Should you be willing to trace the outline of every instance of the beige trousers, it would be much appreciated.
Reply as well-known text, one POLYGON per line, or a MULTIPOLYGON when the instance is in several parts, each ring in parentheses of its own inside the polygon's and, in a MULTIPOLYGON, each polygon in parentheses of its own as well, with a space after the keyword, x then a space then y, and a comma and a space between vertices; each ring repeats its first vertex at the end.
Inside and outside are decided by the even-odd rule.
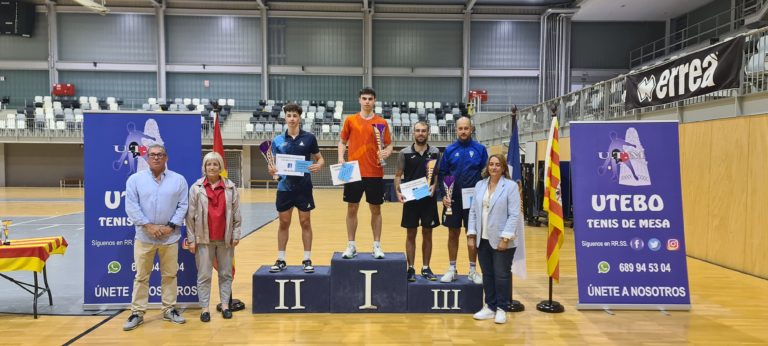
POLYGON ((231 295, 233 278, 232 265, 234 254, 234 247, 227 247, 223 241, 212 241, 208 244, 198 244, 195 256, 198 273, 197 278, 198 296, 201 308, 207 308, 210 303, 211 282, 212 278, 213 262, 215 258, 218 263, 218 278, 220 302, 225 306, 229 306, 229 300, 231 295))
POLYGON ((149 286, 149 280, 153 267, 155 253, 158 253, 161 276, 162 309, 165 314, 165 312, 174 308, 177 300, 178 244, 176 242, 166 245, 160 244, 146 243, 135 239, 134 248, 134 259, 136 266, 136 275, 134 281, 131 306, 132 312, 143 316, 146 311, 148 306, 149 286))

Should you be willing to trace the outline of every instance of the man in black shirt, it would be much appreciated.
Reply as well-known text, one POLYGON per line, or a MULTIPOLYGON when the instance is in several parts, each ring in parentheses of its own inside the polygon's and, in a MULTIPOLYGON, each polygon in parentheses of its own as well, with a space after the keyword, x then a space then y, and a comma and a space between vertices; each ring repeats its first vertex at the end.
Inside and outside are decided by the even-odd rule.
POLYGON ((397 167, 394 182, 397 195, 400 202, 404 203, 402 216, 401 227, 407 228, 406 251, 408 267, 407 272, 407 279, 411 282, 417 281, 414 267, 415 257, 415 245, 418 228, 421 224, 423 241, 422 245, 423 265, 421 274, 426 280, 435 281, 436 277, 432 272, 429 266, 432 249, 432 229, 439 225, 439 220, 435 195, 435 184, 437 172, 437 164, 440 158, 440 154, 438 149, 427 144, 429 133, 429 125, 422 120, 413 125, 414 143, 409 147, 403 148, 398 155, 397 167), (406 202, 401 190, 401 181, 408 182, 426 177, 429 188, 429 195, 423 198, 406 202))

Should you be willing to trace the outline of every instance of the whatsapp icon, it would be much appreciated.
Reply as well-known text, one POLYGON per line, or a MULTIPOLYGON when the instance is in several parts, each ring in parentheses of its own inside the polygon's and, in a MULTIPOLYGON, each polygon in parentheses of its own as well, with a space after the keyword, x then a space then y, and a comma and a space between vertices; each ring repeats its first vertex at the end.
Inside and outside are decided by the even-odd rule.
POLYGON ((598 273, 604 274, 602 273, 608 273, 610 270, 610 264, 606 261, 602 261, 598 263, 598 273))
POLYGON ((108 265, 108 273, 111 274, 120 272, 121 268, 121 266, 120 262, 116 261, 111 261, 108 265))

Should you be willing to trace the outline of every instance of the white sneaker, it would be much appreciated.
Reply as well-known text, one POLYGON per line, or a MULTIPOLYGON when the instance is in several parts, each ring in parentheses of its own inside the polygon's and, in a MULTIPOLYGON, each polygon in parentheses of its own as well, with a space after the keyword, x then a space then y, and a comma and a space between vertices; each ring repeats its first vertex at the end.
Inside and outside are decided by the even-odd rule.
POLYGON ((385 258, 385 254, 381 248, 381 247, 374 246, 373 249, 373 257, 376 259, 383 259, 385 258))
POLYGON ((445 283, 449 283, 457 280, 458 275, 456 270, 454 269, 449 268, 444 275, 441 276, 440 281, 441 282, 445 283))
POLYGON ((483 281, 482 280, 482 276, 477 271, 473 270, 471 271, 470 271, 468 275, 468 279, 476 284, 477 284, 481 285, 483 281))
POLYGON ((473 318, 477 320, 485 320, 493 318, 497 314, 486 305, 484 305, 482 309, 478 312, 473 315, 473 318))
POLYGON ((350 245, 348 245, 348 246, 342 255, 342 258, 346 259, 350 259, 355 257, 356 255, 356 249, 354 246, 350 245))
POLYGON ((495 313, 495 317, 494 319, 496 324, 502 324, 506 323, 507 320, 506 311, 500 308, 498 308, 495 313))

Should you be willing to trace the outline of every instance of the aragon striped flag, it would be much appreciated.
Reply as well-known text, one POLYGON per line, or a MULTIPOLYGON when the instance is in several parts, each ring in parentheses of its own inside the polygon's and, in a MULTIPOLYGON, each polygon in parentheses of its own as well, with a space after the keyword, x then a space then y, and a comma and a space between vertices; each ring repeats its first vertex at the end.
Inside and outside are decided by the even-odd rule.
MULTIPOLYGON (((219 113, 220 112, 216 111, 214 121, 214 132, 213 147, 213 151, 219 153, 224 161, 225 161, 225 156, 222 137, 220 128, 219 119, 219 113)), ((226 161, 223 166, 221 171, 220 176, 225 179, 228 177, 226 167, 226 161)))
POLYGON ((543 207, 544 211, 548 212, 548 216, 547 259, 547 275, 559 283, 559 273, 560 251, 563 242, 564 234, 564 226, 561 193, 561 180, 560 169, 558 124, 557 117, 553 117, 547 144, 545 167, 545 185, 543 207))

